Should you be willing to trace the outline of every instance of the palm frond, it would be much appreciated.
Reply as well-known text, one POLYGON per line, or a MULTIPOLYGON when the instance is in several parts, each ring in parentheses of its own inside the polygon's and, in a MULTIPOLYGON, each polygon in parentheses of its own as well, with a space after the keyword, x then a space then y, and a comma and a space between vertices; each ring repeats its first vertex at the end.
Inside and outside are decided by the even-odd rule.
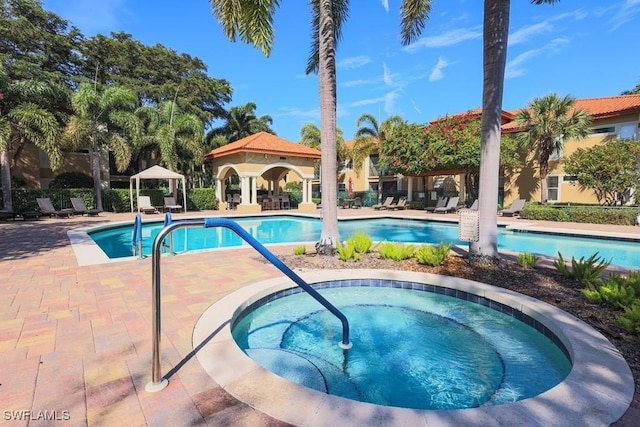
POLYGON ((401 37, 402 45, 406 46, 414 42, 421 33, 429 16, 431 9, 431 0, 403 0, 401 7, 401 37))
POLYGON ((130 164, 131 160, 132 152, 132 148, 129 142, 124 138, 120 135, 113 133, 109 140, 109 147, 114 157, 116 165, 116 169, 120 172, 124 172, 130 164))

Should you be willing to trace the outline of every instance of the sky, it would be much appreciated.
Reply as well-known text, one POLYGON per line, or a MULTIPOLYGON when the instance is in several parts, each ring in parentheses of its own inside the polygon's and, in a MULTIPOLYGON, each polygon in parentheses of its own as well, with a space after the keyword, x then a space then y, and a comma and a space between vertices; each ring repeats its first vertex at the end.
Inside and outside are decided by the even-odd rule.
MULTIPOLYGON (((430 16, 420 37, 411 46, 403 47, 400 41, 400 0, 352 0, 337 52, 337 72, 338 124, 347 140, 353 138, 361 114, 370 113, 380 121, 397 114, 412 123, 426 123, 439 117, 482 107, 482 40, 483 2, 476 0, 433 0, 430 16)), ((208 0, 43 0, 43 7, 68 20, 87 36, 123 31, 147 45, 161 44, 168 48, 200 58, 206 63, 210 77, 226 79, 233 89, 233 99, 225 108, 256 102, 258 116, 269 115, 273 120, 272 128, 280 137, 299 142, 301 129, 306 122, 320 125, 318 78, 316 74, 304 75, 311 44, 311 17, 308 0, 283 1, 274 18, 275 38, 271 55, 267 57, 251 45, 229 41, 214 16, 208 0)), ((640 84, 640 0, 563 0, 555 4, 534 5, 528 0, 512 0, 503 103, 504 111, 524 107, 534 99, 551 93, 586 98, 618 95, 640 84)))

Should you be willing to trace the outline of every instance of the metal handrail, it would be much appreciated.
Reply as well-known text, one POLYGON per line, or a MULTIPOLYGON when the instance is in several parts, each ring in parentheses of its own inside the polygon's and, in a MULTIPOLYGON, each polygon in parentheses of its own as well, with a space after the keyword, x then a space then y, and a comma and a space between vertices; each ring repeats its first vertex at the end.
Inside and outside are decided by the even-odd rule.
POLYGON ((156 392, 165 388, 168 384, 168 380, 161 377, 160 357, 161 317, 161 284, 160 280, 161 274, 160 261, 161 249, 164 238, 176 228, 199 226, 210 227, 224 227, 230 229, 255 249, 277 268, 285 274, 306 292, 326 308, 342 322, 342 340, 338 345, 344 349, 349 349, 352 345, 349 338, 349 324, 346 316, 321 295, 236 222, 223 218, 208 218, 202 219, 184 220, 173 222, 164 227, 154 239, 152 251, 152 297, 153 301, 152 310, 152 381, 146 385, 145 390, 149 392, 156 392))
POLYGON ((142 246, 143 246, 142 235, 142 221, 141 216, 139 213, 135 216, 132 237, 132 246, 133 256, 136 256, 137 252, 140 259, 144 258, 143 257, 142 246))

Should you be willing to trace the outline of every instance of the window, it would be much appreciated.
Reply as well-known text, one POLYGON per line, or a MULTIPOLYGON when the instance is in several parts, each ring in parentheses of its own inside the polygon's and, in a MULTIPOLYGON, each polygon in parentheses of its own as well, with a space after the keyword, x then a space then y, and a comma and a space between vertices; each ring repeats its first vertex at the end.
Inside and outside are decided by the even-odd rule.
POLYGON ((353 168, 353 162, 351 159, 347 159, 342 162, 342 169, 347 170, 352 170, 353 168))
POLYGON ((638 139, 638 125, 635 123, 628 123, 622 124, 619 128, 618 137, 622 139, 638 139))
POLYGON ((346 191, 346 184, 341 182, 342 183, 338 183, 338 191, 342 192, 346 191))
POLYGON ((600 134, 615 133, 615 126, 605 126, 603 127, 594 128, 592 131, 592 134, 600 134))
POLYGON ((547 176, 547 201, 559 201, 559 176, 547 176))
POLYGON ((563 153, 563 150, 560 148, 556 148, 550 153, 549 160, 557 160, 561 158, 563 153))
POLYGON ((39 150, 39 158, 40 168, 51 168, 50 161, 48 154, 44 151, 43 150, 39 150))

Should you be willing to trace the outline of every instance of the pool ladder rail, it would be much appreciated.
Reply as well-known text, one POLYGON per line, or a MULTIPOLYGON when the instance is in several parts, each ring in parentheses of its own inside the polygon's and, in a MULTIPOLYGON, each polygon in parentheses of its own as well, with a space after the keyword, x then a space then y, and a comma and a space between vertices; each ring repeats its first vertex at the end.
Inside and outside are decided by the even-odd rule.
MULTIPOLYGON (((349 336, 349 323, 347 317, 292 270, 236 222, 225 218, 212 218, 172 221, 169 214, 169 221, 165 220, 165 225, 154 239, 152 251, 152 300, 152 379, 145 387, 146 392, 157 392, 163 390, 168 384, 168 379, 161 376, 160 356, 161 316, 161 269, 160 265, 161 253, 165 238, 176 228, 202 226, 206 228, 213 227, 223 227, 231 230, 255 249, 272 264, 340 320, 342 327, 342 339, 338 345, 346 350, 352 347, 349 336)), ((141 228, 141 221, 138 227, 141 228)))
MULTIPOLYGON (((139 259, 144 259, 143 248, 142 225, 142 219, 140 214, 137 214, 134 220, 134 223, 132 235, 132 248, 133 256, 139 259)), ((175 255, 173 243, 173 235, 169 233, 168 240, 168 244, 165 240, 163 243, 163 248, 168 249, 170 255, 175 255)), ((164 227, 168 226, 173 222, 172 217, 170 212, 166 212, 164 222, 164 227)))

